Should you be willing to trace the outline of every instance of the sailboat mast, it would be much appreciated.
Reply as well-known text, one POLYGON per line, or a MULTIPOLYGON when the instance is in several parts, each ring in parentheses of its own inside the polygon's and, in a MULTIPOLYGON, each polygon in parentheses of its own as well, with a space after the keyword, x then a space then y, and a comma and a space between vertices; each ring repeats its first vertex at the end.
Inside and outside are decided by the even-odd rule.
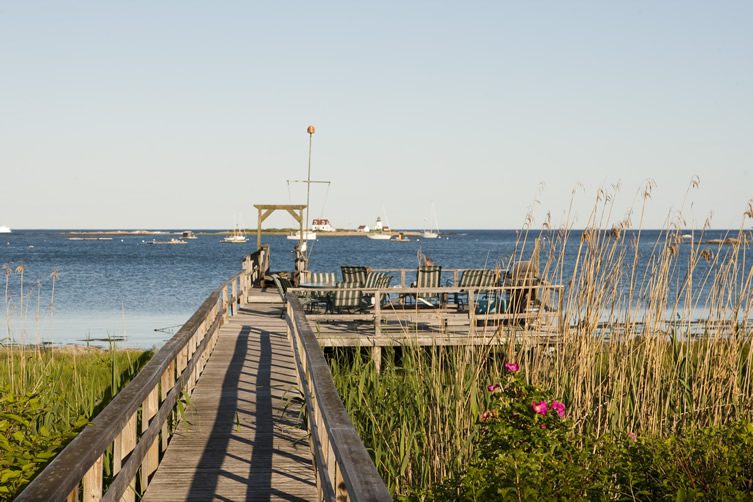
POLYGON ((305 232, 307 233, 300 237, 305 240, 305 235, 308 234, 309 215, 310 195, 310 189, 311 181, 310 177, 311 171, 311 163, 312 141, 313 135, 315 131, 315 127, 313 125, 309 125, 307 129, 309 136, 309 145, 308 162, 307 185, 306 215, 306 219, 305 232))

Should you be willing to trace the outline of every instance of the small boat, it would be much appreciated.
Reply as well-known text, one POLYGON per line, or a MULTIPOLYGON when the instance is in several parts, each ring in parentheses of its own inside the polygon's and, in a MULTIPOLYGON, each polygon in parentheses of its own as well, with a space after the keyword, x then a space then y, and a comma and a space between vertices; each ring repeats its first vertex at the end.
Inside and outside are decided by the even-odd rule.
POLYGON ((368 238, 374 240, 390 240, 392 236, 389 226, 383 224, 381 217, 377 217, 373 232, 366 233, 368 238))
POLYGON ((392 235, 387 233, 381 232, 375 232, 371 233, 368 233, 367 236, 369 239, 376 240, 390 240, 392 236, 392 235))
POLYGON ((433 220, 433 229, 424 229, 422 234, 422 238, 427 239, 435 239, 440 237, 439 233, 436 215, 433 202, 431 208, 433 220))
MULTIPOLYGON (((304 238, 303 240, 309 241, 310 240, 317 240, 317 233, 313 231, 308 230, 304 230, 303 234, 304 238)), ((287 237, 288 240, 302 240, 300 236, 301 235, 299 231, 290 233, 287 237)))
POLYGON ((243 231, 237 226, 236 226, 235 230, 232 231, 231 235, 225 237, 222 242, 225 243, 244 243, 249 242, 243 231))
POLYGON ((145 241, 146 244, 157 245, 174 245, 187 244, 187 241, 182 240, 180 239, 172 238, 168 241, 156 241, 158 240, 154 239, 151 241, 145 241))
POLYGON ((12 233, 12 231, 10 227, 6 226, 0 226, 0 234, 12 233))
POLYGON ((182 234, 181 239, 188 239, 190 240, 197 239, 197 237, 192 231, 188 230, 189 231, 183 231, 182 234))
POLYGON ((407 238, 403 232, 399 232, 396 238, 392 240, 395 242, 411 242, 411 239, 407 238))

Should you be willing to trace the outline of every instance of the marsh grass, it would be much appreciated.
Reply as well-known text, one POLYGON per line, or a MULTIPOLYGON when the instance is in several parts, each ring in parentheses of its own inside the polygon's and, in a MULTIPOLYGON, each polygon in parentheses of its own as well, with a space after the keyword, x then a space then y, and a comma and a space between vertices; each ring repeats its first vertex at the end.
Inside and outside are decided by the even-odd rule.
MULTIPOLYGON (((553 342, 542 341, 534 326, 487 326, 488 332, 504 338, 504 345, 469 348, 399 348, 397 360, 388 355, 381 375, 367 358, 337 351, 330 360, 337 388, 377 466, 395 495, 432 486, 472 456, 477 419, 488 398, 482 389, 497 378, 505 361, 519 362, 529 382, 565 402, 574 425, 572 442, 582 433, 597 438, 608 433, 661 437, 753 418, 753 351, 750 344, 753 270, 747 258, 751 237, 746 228, 753 216, 753 202, 745 209, 738 232, 732 232, 725 243, 709 242, 705 235, 708 224, 684 238, 686 223, 680 215, 669 220, 649 250, 640 245, 644 213, 654 187, 649 181, 639 194, 638 225, 633 227, 633 211, 617 223, 613 223, 615 193, 600 190, 583 232, 573 233, 569 212, 560 228, 552 228, 549 215, 538 232, 529 229, 534 219, 529 213, 513 254, 497 263, 502 269, 527 258, 533 239, 540 238, 539 278, 553 284, 564 284, 563 313, 564 325, 560 336, 553 342)), ((687 193, 699 186, 694 178, 687 193)))
POLYGON ((55 268, 49 276, 50 283, 49 304, 43 309, 43 282, 39 279, 31 289, 23 282, 26 268, 22 263, 14 267, 10 264, 3 265, 5 284, 4 307, 5 335, 0 342, 0 462, 0 500, 11 499, 91 419, 132 379, 151 357, 152 351, 118 349, 113 342, 106 350, 77 346, 56 347, 40 344, 43 315, 54 316, 55 289, 60 273, 55 268), (28 344, 29 338, 38 343, 28 344), (34 323, 28 322, 31 313, 34 323))

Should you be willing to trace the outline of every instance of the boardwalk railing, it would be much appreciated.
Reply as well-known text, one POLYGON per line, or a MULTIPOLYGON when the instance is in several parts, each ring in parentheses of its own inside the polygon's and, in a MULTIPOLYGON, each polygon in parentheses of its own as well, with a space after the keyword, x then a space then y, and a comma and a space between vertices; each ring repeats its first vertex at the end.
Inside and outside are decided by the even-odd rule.
POLYGON ((257 284, 267 271, 269 260, 269 247, 264 247, 243 260, 243 271, 229 279, 210 295, 193 315, 157 353, 139 373, 99 414, 39 475, 18 497, 18 501, 119 501, 133 501, 146 490, 151 476, 156 470, 181 417, 178 406, 193 390, 217 341, 220 326, 236 313, 239 301, 253 284, 257 284))
POLYGON ((291 288, 291 292, 300 295, 315 294, 320 297, 351 292, 373 295, 374 300, 368 305, 322 313, 310 312, 306 317, 312 321, 372 321, 375 335, 380 335, 384 321, 436 321, 443 325, 449 324, 466 324, 473 333, 479 323, 505 323, 511 325, 528 325, 554 332, 561 331, 563 324, 563 286, 543 283, 534 285, 468 287, 463 289, 454 286, 429 288, 399 287, 380 289, 327 287, 313 290, 304 288, 291 288), (467 293, 466 307, 461 310, 457 304, 450 302, 453 296, 467 293), (425 298, 440 299, 430 306, 415 299, 425 298), (484 304, 477 305, 476 295, 485 295, 484 304))
POLYGON ((288 332, 293 348, 300 387, 304 395, 310 439, 316 473, 319 500, 386 501, 391 500, 390 494, 355 429, 336 390, 329 368, 319 344, 296 295, 290 293, 286 296, 288 301, 287 314, 288 332))

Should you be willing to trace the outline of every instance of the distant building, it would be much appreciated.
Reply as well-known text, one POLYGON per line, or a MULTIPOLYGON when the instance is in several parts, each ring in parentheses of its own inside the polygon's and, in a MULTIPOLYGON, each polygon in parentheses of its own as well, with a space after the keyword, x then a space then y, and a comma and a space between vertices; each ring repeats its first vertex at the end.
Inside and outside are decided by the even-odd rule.
POLYGON ((312 226, 311 230, 315 231, 328 232, 334 232, 335 228, 330 225, 330 220, 321 218, 323 219, 313 219, 312 226))
POLYGON ((377 219, 375 225, 374 230, 380 232, 389 232, 391 229, 389 225, 387 225, 382 222, 381 217, 377 217, 377 219))
POLYGON ((369 227, 366 225, 359 225, 359 227, 357 229, 358 232, 362 232, 367 233, 370 231, 369 227))

